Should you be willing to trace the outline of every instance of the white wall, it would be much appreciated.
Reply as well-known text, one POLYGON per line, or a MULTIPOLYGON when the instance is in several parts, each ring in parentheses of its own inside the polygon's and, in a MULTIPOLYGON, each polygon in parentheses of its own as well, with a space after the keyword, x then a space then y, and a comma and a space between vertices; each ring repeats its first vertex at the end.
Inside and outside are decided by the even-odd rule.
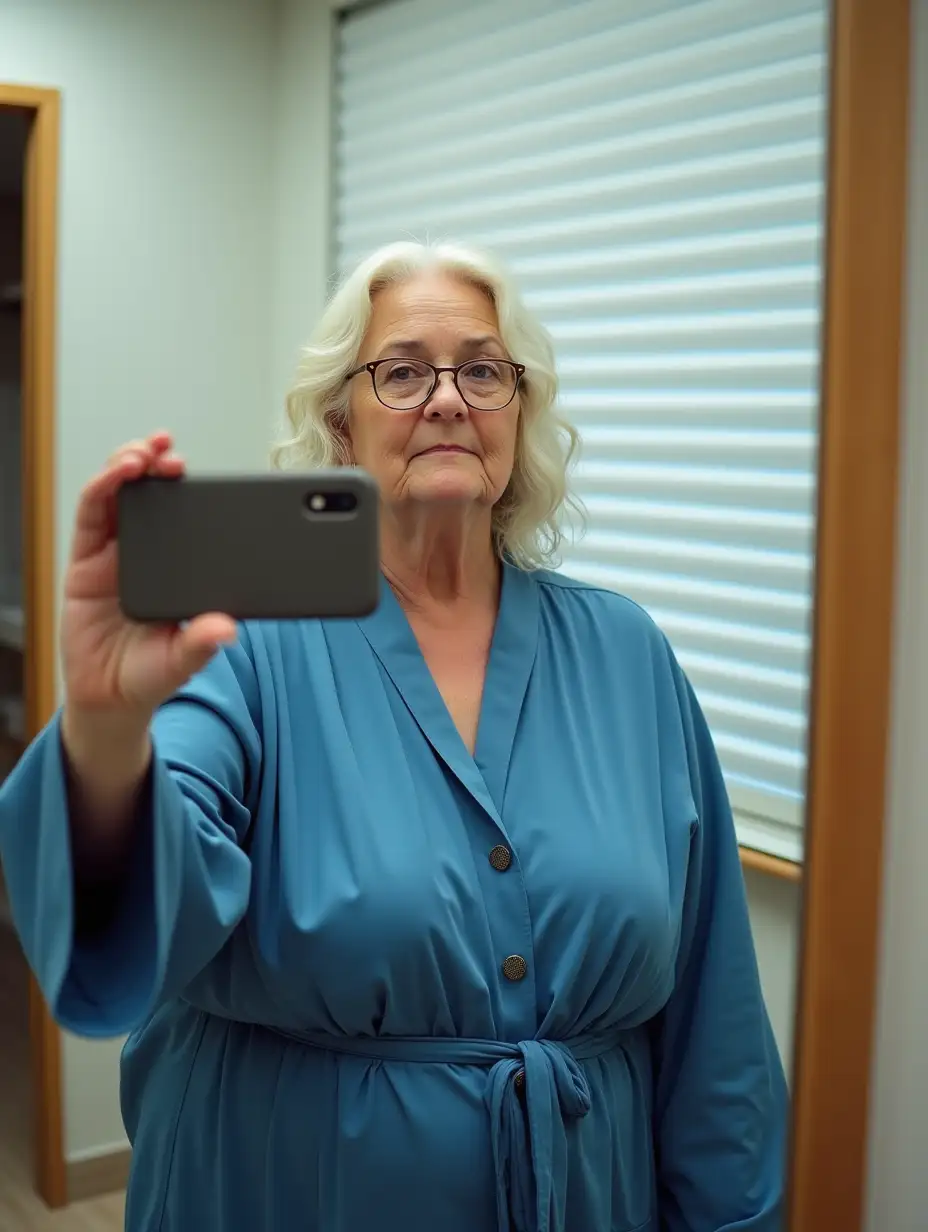
POLYGON ((300 351, 326 300, 330 250, 329 219, 333 73, 332 68, 332 21, 329 0, 279 0, 278 7, 274 144, 275 154, 275 211, 273 277, 272 389, 275 408, 281 407, 300 351))
POLYGON ((792 1064, 800 934, 801 885, 749 869, 746 879, 751 921, 766 1001, 773 1028, 790 1080, 792 1064))
MULTIPOLYGON (((267 0, 162 0, 156 5, 126 5, 117 0, 52 0, 11 9, 1 0, 0 79, 56 86, 64 91, 61 204, 59 383, 59 557, 63 559, 72 510, 81 483, 118 442, 162 424, 174 429, 195 467, 263 465, 268 437, 301 344, 324 302, 329 265, 328 219, 332 82, 330 0, 278 0, 277 13, 267 0)), ((65 1038, 65 1150, 72 1160, 124 1142, 117 1101, 117 1045, 65 1038)), ((752 873, 747 888, 769 1009, 784 1057, 791 1057, 799 902, 797 886, 752 873)))
MULTIPOLYGON (((63 91, 60 209, 58 380, 58 559, 64 561, 73 509, 80 486, 121 441, 162 426, 176 430, 181 447, 196 468, 241 468, 264 464, 271 415, 270 332, 273 100, 273 7, 264 0, 162 0, 149 4, 104 0, 49 0, 28 4, 0 0, 0 80, 57 87, 63 91)), ((64 1039, 65 1151, 71 1159, 125 1141, 117 1104, 117 1045, 64 1039)))
POLYGON ((925 949, 928 942, 928 827, 925 814, 928 797, 928 587, 928 489, 928 425, 925 406, 928 395, 928 122, 928 2, 913 0, 913 91, 911 112, 907 338, 905 415, 902 460, 891 775, 884 889, 884 926, 871 1129, 868 1232, 913 1232, 928 1227, 928 968, 925 949))

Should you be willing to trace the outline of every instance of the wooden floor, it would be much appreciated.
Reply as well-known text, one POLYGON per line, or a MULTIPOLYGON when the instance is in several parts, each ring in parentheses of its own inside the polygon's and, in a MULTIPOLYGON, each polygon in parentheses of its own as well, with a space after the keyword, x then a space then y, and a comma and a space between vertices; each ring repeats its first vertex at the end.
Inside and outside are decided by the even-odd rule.
POLYGON ((32 1181, 31 1145, 32 1141, 27 1014, 27 969, 14 934, 0 922, 0 1232, 122 1232, 124 1221, 124 1201, 122 1195, 113 1195, 73 1205, 61 1211, 50 1212, 35 1194, 32 1181))

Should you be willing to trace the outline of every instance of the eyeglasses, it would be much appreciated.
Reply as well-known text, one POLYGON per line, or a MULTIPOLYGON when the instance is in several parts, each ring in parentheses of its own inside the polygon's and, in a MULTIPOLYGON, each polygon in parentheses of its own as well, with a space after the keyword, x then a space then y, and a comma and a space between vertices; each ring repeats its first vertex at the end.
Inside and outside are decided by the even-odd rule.
POLYGON ((366 371, 370 374, 375 395, 385 407, 396 410, 409 410, 423 406, 435 392, 441 372, 450 372, 460 396, 470 409, 486 411, 502 410, 512 402, 525 371, 524 365, 501 359, 476 359, 451 367, 438 367, 426 361, 403 358, 384 358, 361 366, 349 373, 346 381, 366 371))

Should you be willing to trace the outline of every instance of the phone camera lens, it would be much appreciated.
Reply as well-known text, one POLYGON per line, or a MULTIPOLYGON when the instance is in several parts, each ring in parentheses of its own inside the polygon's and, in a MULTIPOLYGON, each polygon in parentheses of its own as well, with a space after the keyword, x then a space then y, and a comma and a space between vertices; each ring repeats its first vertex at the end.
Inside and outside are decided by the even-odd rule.
POLYGON ((357 506, 357 498, 355 494, 349 491, 335 491, 333 492, 312 492, 305 499, 305 508, 312 514, 347 514, 355 510, 357 506))

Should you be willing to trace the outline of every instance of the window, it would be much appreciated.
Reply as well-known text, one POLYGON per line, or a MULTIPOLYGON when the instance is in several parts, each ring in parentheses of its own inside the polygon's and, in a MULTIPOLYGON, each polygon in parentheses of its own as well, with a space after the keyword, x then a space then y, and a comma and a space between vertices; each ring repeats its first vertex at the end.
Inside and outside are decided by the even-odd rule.
POLYGON ((826 0, 586 0, 509 0, 505 3, 396 0, 345 14, 339 28, 334 248, 340 272, 380 244, 405 237, 464 240, 494 249, 506 259, 557 343, 562 409, 581 431, 584 449, 574 482, 590 513, 589 533, 564 558, 565 572, 624 592, 647 608, 669 637, 705 708, 722 761, 742 843, 787 859, 801 859, 813 572, 826 129, 828 20, 826 0))

